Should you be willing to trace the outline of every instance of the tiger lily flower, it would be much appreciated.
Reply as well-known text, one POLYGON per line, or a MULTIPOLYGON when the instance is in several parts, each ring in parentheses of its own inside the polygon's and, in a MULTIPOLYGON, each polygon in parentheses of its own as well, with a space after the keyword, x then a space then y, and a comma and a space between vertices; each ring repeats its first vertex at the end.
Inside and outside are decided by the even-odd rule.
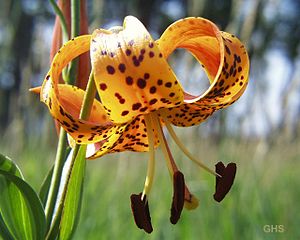
POLYGON ((231 163, 226 166, 222 163, 216 164, 216 171, 211 170, 192 155, 176 135, 171 125, 186 127, 192 126, 203 122, 217 110, 224 108, 235 102, 242 94, 247 86, 249 69, 249 62, 247 53, 242 43, 234 36, 228 33, 220 31, 215 24, 206 19, 192 17, 179 20, 168 27, 158 40, 154 41, 142 23, 134 17, 130 16, 125 18, 123 27, 116 27, 109 30, 101 29, 95 30, 92 35, 83 35, 69 41, 60 49, 54 58, 49 71, 42 86, 40 95, 41 99, 48 107, 51 114, 69 134, 71 141, 88 145, 87 158, 94 159, 109 153, 125 151, 149 152, 148 170, 143 193, 131 195, 131 205, 135 221, 138 227, 150 233, 152 228, 148 204, 149 196, 153 181, 155 164, 155 149, 160 146, 164 155, 168 169, 173 180, 174 189, 170 220, 174 225, 179 219, 183 207, 190 209, 197 207, 198 202, 195 196, 191 194, 184 181, 184 176, 178 169, 173 158, 162 129, 164 125, 176 143, 186 156, 216 177, 216 192, 214 196, 215 200, 220 201, 225 197, 233 182, 236 170, 235 164, 231 163), (59 84, 59 77, 64 67, 73 59, 90 50, 91 61, 95 84, 101 101, 94 99, 93 105, 89 119, 85 121, 78 118, 85 91, 75 86, 59 84), (210 82, 209 88, 200 96, 194 96, 184 91, 179 81, 166 60, 176 48, 183 48, 191 52, 203 67, 210 82))

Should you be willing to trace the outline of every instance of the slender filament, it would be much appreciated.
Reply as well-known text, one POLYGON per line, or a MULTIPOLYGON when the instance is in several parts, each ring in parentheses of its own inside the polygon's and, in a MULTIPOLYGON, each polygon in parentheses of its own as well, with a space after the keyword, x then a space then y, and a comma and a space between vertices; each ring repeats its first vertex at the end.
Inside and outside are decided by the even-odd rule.
MULTIPOLYGON (((170 175, 173 180, 173 177, 174 173, 178 171, 178 169, 174 160, 171 153, 164 135, 162 129, 159 119, 159 118, 156 113, 152 113, 150 116, 153 123, 154 128, 158 135, 159 140, 161 144, 161 148, 165 158, 170 175)), ((198 205, 198 201, 194 195, 190 192, 186 184, 185 185, 185 194, 184 192, 185 198, 185 204, 186 208, 191 209, 195 209, 198 205)))
POLYGON ((149 147, 149 151, 150 157, 148 161, 148 166, 146 179, 145 181, 143 193, 141 199, 143 200, 145 195, 149 195, 153 182, 154 175, 155 169, 155 156, 154 141, 154 137, 152 124, 151 119, 149 116, 150 115, 145 115, 145 121, 148 138, 149 147))
POLYGON ((155 132, 157 132, 159 140, 161 144, 161 148, 165 158, 170 175, 173 177, 174 172, 178 170, 176 165, 173 159, 169 149, 165 138, 160 124, 158 116, 154 113, 152 113, 151 116, 152 121, 154 126, 155 132))
POLYGON ((202 162, 195 158, 187 149, 181 142, 177 136, 171 125, 170 125, 168 121, 164 116, 163 119, 170 134, 179 148, 183 151, 186 156, 200 167, 204 169, 210 173, 216 176, 221 177, 220 175, 208 167, 202 162))

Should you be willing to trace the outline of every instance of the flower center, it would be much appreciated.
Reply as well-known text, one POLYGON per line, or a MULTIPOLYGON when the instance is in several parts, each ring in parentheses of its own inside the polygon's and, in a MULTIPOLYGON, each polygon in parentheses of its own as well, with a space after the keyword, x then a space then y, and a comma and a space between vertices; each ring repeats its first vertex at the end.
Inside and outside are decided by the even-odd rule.
MULTIPOLYGON (((162 113, 159 117, 155 112, 145 115, 145 120, 148 137, 150 158, 148 162, 148 166, 147 175, 143 192, 142 197, 143 201, 147 195, 148 197, 152 186, 154 175, 155 160, 154 137, 154 132, 157 134, 164 157, 165 158, 170 175, 173 180, 174 192, 173 200, 178 198, 179 200, 175 202, 180 202, 180 196, 181 193, 186 209, 193 209, 198 206, 198 202, 196 198, 191 194, 188 188, 184 182, 184 178, 182 176, 181 186, 183 183, 183 190, 178 190, 177 186, 179 185, 175 183, 176 176, 183 174, 179 171, 170 150, 165 137, 161 125, 160 118, 161 116, 168 129, 170 134, 176 143, 185 154, 187 156, 194 162, 199 166, 215 176, 222 177, 217 173, 216 173, 194 157, 192 155, 184 146, 176 135, 174 131, 169 123, 166 119, 162 113)), ((172 213, 175 212, 180 216, 181 211, 173 211, 172 209, 172 213)), ((172 208, 177 205, 173 201, 172 208)), ((173 218, 178 219, 180 218, 178 216, 173 218)), ((178 221, 170 221, 175 223, 178 221)))

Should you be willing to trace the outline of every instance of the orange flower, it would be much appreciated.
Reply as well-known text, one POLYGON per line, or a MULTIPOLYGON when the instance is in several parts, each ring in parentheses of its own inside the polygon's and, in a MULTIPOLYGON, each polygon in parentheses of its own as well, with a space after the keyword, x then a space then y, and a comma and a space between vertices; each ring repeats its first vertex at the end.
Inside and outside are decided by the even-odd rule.
POLYGON ((71 40, 63 46, 54 58, 41 90, 41 100, 48 105, 51 114, 63 127, 77 144, 88 144, 87 158, 96 158, 108 153, 119 152, 127 150, 140 152, 149 151, 150 155, 147 176, 143 193, 131 195, 131 200, 134 217, 138 227, 148 232, 152 231, 151 220, 148 207, 148 198, 154 177, 155 148, 160 145, 165 157, 169 171, 173 177, 174 192, 170 220, 174 225, 179 219, 183 206, 189 209, 195 208, 198 204, 197 200, 186 187, 183 174, 177 168, 163 133, 162 126, 166 126, 169 132, 179 147, 193 161, 216 176, 216 192, 214 197, 217 201, 221 201, 229 190, 233 182, 236 170, 235 164, 231 163, 226 167, 221 163, 216 164, 216 172, 212 171, 190 154, 177 137, 171 125, 186 127, 201 123, 218 110, 226 107, 235 102, 242 94, 247 86, 249 69, 249 62, 247 53, 244 47, 236 37, 220 30, 210 21, 202 18, 187 18, 178 21, 169 26, 158 40, 154 41, 143 25, 135 18, 130 16, 125 18, 123 27, 117 27, 109 30, 99 29, 94 31, 92 35, 84 35, 71 40), (90 118, 86 121, 78 119, 80 109, 84 94, 83 90, 74 86, 58 84, 59 77, 63 69, 72 59, 90 50, 95 83, 101 102, 95 99, 93 105, 90 118), (204 68, 211 84, 204 94, 197 96, 193 96, 185 92, 167 61, 168 56, 177 48, 183 48, 191 52, 204 68))

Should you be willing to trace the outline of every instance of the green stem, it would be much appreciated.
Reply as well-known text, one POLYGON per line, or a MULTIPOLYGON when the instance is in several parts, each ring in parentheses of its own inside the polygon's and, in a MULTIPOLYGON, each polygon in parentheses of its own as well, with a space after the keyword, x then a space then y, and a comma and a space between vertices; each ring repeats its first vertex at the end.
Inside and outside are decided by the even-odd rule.
MULTIPOLYGON (((80 0, 71 0, 71 38, 73 38, 79 35, 80 33, 80 0)), ((67 79, 67 83, 73 85, 74 85, 76 78, 76 74, 78 66, 78 61, 79 60, 75 59, 70 63, 69 70, 69 78, 67 79)))
POLYGON ((80 0, 71 0, 71 38, 73 38, 79 35, 80 33, 80 0))
POLYGON ((66 131, 62 128, 61 127, 58 144, 54 168, 47 200, 45 209, 47 228, 48 230, 50 226, 52 219, 54 209, 58 192, 63 166, 65 162, 66 157, 67 137, 66 131))
POLYGON ((93 106, 93 101, 95 97, 96 91, 96 86, 95 86, 93 70, 92 70, 89 77, 88 83, 86 89, 86 93, 84 97, 82 106, 79 118, 85 120, 87 120, 89 117, 91 112, 92 104, 93 106))
MULTIPOLYGON (((47 199, 45 211, 46 213, 47 229, 51 228, 48 233, 48 237, 52 235, 59 225, 61 210, 56 211, 55 215, 53 217, 55 205, 57 201, 57 196, 60 184, 61 184, 61 179, 63 167, 66 159, 67 137, 66 131, 62 127, 60 130, 60 134, 55 162, 54 170, 51 181, 49 192, 47 199)), ((71 38, 79 35, 80 27, 80 0, 71 0, 71 38)), ((67 26, 65 18, 62 12, 54 0, 50 0, 55 12, 59 16, 63 35, 63 41, 65 42, 69 39, 69 35, 67 26)), ((68 84, 74 84, 76 78, 77 68, 77 60, 71 62, 68 72, 64 71, 63 77, 65 82, 68 84)), ((93 102, 92 100, 85 97, 83 104, 82 111, 89 112, 89 111, 85 106, 89 101, 93 102)), ((80 146, 76 145, 73 154, 72 160, 76 158, 79 147, 80 146)), ((91 76, 89 82, 94 82, 91 76)), ((92 103, 88 106, 88 107, 92 107, 92 103)), ((61 208, 63 206, 58 206, 61 208)), ((63 190, 66 191, 66 189, 63 190)))
POLYGON ((56 0, 50 0, 50 2, 57 16, 59 17, 62 30, 63 36, 63 42, 64 42, 68 41, 69 37, 68 29, 67 26, 65 18, 62 11, 61 10, 55 1, 56 0))
MULTIPOLYGON (((64 187, 61 199, 59 205, 52 222, 51 226, 52 226, 47 235, 47 239, 51 239, 58 227, 58 226, 63 208, 64 203, 69 181, 75 160, 81 145, 77 144, 76 144, 73 150, 73 153, 69 171, 68 170, 68 175, 66 183, 64 187)), ((94 81, 93 71, 91 71, 88 82, 85 95, 83 101, 79 118, 85 120, 89 118, 93 104, 96 92, 96 89, 94 81)))

